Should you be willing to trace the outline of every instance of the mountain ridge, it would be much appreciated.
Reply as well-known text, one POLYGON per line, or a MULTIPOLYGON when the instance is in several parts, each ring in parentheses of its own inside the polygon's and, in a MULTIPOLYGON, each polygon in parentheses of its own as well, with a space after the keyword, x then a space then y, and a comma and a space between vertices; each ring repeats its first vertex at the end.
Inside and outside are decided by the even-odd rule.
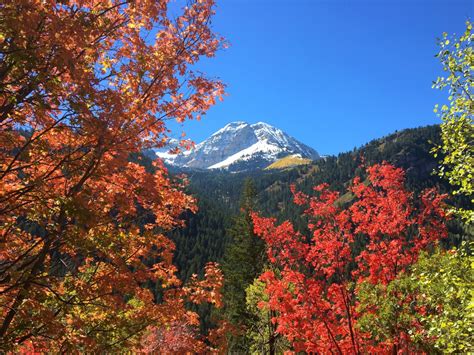
POLYGON ((244 121, 236 121, 228 124, 214 133, 210 137, 198 144, 192 149, 176 155, 171 155, 168 150, 161 149, 155 151, 156 156, 160 158, 170 165, 177 167, 195 169, 222 169, 230 171, 242 171, 263 169, 283 157, 291 155, 298 155, 303 159, 318 160, 320 157, 317 151, 292 137, 280 129, 263 122, 251 124, 244 121))

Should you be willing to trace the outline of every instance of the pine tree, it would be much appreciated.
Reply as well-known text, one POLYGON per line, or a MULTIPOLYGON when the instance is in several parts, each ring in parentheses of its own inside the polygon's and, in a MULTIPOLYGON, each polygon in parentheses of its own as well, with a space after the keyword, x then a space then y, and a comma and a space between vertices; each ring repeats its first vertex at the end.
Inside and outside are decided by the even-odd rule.
POLYGON ((247 311, 246 304, 246 289, 261 272, 265 261, 264 246, 263 241, 254 234, 252 220, 249 212, 254 211, 256 200, 256 190, 252 180, 248 179, 245 181, 240 204, 241 210, 239 215, 235 217, 231 227, 228 232, 231 239, 225 253, 222 267, 225 277, 224 287, 223 291, 225 307, 224 312, 224 317, 235 326, 242 331, 236 336, 231 336, 229 350, 238 352, 248 350, 248 340, 242 332, 252 323, 252 315, 247 311))

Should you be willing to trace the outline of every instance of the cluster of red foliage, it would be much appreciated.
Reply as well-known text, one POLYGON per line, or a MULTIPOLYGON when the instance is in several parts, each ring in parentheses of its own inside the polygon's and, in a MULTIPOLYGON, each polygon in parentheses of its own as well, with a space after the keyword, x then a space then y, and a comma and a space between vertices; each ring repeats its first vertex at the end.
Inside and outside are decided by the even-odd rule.
POLYGON ((444 222, 443 200, 445 196, 439 194, 433 189, 424 190, 418 198, 404 188, 405 175, 403 170, 386 163, 367 168, 367 180, 355 179, 349 191, 353 196, 354 201, 347 209, 339 205, 339 193, 329 190, 326 184, 314 187, 315 196, 309 196, 293 190, 295 203, 307 207, 305 214, 309 221, 310 236, 301 235, 288 221, 276 226, 275 219, 261 217, 253 213, 255 232, 265 240, 269 259, 276 271, 268 271, 260 276, 265 283, 269 299, 266 305, 278 313, 273 321, 277 323, 277 331, 289 340, 296 351, 327 353, 335 352, 344 353, 382 352, 398 348, 407 343, 406 334, 400 333, 388 342, 376 342, 357 328, 357 321, 361 315, 357 311, 357 285, 363 282, 385 285, 416 262, 419 252, 448 234, 444 222))
POLYGON ((228 347, 228 340, 227 338, 229 334, 237 334, 235 327, 225 320, 221 320, 217 327, 210 330, 209 334, 205 337, 199 334, 196 326, 199 324, 181 323, 178 322, 165 327, 150 327, 143 339, 139 350, 147 353, 156 352, 167 354, 188 354, 192 353, 197 354, 205 353, 222 354, 226 354, 228 347))

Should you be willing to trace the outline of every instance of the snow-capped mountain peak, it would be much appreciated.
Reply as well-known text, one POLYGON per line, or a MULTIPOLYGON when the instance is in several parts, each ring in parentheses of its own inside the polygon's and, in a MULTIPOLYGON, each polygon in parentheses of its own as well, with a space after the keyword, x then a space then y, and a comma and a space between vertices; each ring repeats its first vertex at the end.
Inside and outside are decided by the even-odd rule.
POLYGON ((242 121, 236 121, 228 124, 217 131, 204 141, 196 145, 194 149, 178 155, 172 156, 166 152, 160 151, 155 154, 168 163, 179 167, 205 169, 226 169, 232 171, 258 169, 264 168, 275 161, 285 156, 297 154, 305 158, 316 160, 320 157, 315 150, 298 141, 281 130, 264 122, 259 122, 252 124, 242 121))
POLYGON ((227 132, 231 132, 236 131, 245 127, 249 124, 243 121, 235 121, 237 122, 232 122, 226 125, 222 128, 217 131, 213 134, 210 136, 217 136, 221 134, 223 134, 227 132))

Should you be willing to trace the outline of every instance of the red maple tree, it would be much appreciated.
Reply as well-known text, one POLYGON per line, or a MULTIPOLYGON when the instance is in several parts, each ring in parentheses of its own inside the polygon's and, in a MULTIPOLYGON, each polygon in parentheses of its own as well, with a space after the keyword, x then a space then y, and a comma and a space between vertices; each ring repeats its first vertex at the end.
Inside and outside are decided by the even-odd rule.
POLYGON ((253 215, 255 230, 266 242, 269 261, 278 271, 268 271, 260 276, 265 283, 269 299, 266 305, 278 313, 273 320, 277 325, 277 331, 287 337, 296 351, 323 353, 353 353, 397 351, 401 348, 409 346, 406 334, 396 333, 390 341, 380 342, 358 329, 357 322, 361 315, 357 311, 357 285, 363 282, 385 285, 416 262, 420 250, 425 249, 447 235, 447 231, 444 222, 443 200, 445 196, 439 194, 433 189, 427 189, 416 197, 404 187, 405 179, 404 171, 389 164, 385 163, 367 168, 367 180, 355 178, 348 192, 352 195, 353 203, 344 209, 339 202, 340 193, 328 189, 327 183, 314 188, 315 196, 309 196, 293 189, 295 204, 306 206, 305 215, 308 220, 309 236, 302 235, 288 221, 275 226, 275 219, 253 215))

